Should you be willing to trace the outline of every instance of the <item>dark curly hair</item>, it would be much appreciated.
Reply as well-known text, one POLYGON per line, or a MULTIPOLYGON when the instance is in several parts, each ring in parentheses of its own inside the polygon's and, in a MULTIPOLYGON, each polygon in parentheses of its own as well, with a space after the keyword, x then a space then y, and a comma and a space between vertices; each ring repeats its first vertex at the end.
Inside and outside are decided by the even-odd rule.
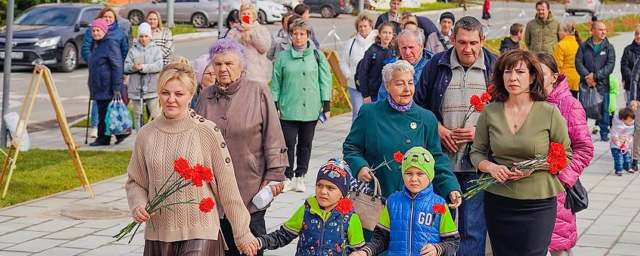
POLYGON ((493 73, 491 77, 491 83, 494 84, 494 89, 491 96, 496 102, 505 102, 509 97, 509 93, 504 82, 504 74, 505 70, 516 68, 521 63, 523 63, 529 71, 530 76, 533 77, 533 81, 530 85, 529 93, 532 100, 537 101, 545 101, 547 96, 544 87, 544 79, 543 72, 538 59, 535 55, 527 51, 521 50, 512 50, 500 56, 494 64, 493 73))

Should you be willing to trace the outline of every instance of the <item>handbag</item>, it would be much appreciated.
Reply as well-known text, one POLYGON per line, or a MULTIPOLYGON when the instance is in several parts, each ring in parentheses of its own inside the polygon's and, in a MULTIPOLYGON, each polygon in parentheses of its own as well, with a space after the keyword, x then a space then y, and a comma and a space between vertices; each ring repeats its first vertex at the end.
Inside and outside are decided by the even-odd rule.
POLYGON ((383 210, 386 203, 386 199, 382 197, 380 185, 378 179, 373 175, 374 189, 373 197, 361 192, 368 183, 362 183, 359 188, 355 193, 350 193, 349 198, 352 202, 353 207, 355 212, 358 213, 363 228, 372 231, 374 230, 379 220, 379 218, 383 210))
POLYGON ((565 189, 566 197, 565 203, 564 205, 566 209, 571 209, 571 212, 574 214, 588 208, 589 201, 588 198, 588 191, 584 188, 579 179, 578 179, 574 185, 565 189))
POLYGON ((125 135, 131 133, 133 121, 131 115, 127 106, 123 101, 120 93, 115 93, 112 101, 109 103, 106 116, 105 117, 105 122, 106 130, 105 134, 108 136, 115 135, 125 135))
POLYGON ((603 96, 598 93, 596 87, 590 87, 585 83, 581 82, 579 86, 580 91, 579 96, 579 100, 583 107, 586 113, 587 118, 599 120, 603 117, 603 113, 601 113, 601 105, 603 102, 603 96))

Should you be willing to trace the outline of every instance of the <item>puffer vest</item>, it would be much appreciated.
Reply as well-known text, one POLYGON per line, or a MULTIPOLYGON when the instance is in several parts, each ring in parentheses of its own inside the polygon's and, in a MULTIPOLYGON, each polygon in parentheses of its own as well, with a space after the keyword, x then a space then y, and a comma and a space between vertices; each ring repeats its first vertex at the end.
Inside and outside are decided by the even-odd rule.
POLYGON ((412 198, 406 187, 401 192, 397 192, 391 195, 387 202, 387 206, 391 222, 390 223, 390 242, 388 252, 389 256, 401 255, 405 256, 410 255, 414 256, 419 256, 421 248, 427 243, 440 243, 440 238, 439 229, 442 216, 433 212, 432 208, 436 204, 446 205, 444 199, 433 192, 433 185, 430 183, 428 187, 412 198))
POLYGON ((347 214, 341 214, 335 209, 332 210, 329 216, 325 222, 322 217, 311 211, 311 206, 306 200, 305 205, 305 210, 302 228, 300 233, 296 256, 329 256, 348 255, 346 249, 348 238, 348 227, 353 211, 351 211, 347 214))

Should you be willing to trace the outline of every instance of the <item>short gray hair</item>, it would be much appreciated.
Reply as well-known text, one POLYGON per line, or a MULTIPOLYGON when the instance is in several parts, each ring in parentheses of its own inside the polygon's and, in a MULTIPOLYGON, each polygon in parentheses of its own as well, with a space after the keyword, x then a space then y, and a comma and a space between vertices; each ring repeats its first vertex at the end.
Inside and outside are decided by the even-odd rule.
POLYGON ((301 19, 296 19, 290 24, 289 25, 289 34, 292 34, 294 30, 294 29, 299 28, 306 30, 308 35, 311 36, 311 27, 309 23, 301 19))
POLYGON ((483 30, 481 22, 475 18, 470 16, 465 16, 458 20, 455 24, 453 30, 453 34, 457 39, 457 33, 460 28, 470 31, 478 31, 479 33, 480 39, 482 39, 483 34, 483 30))
POLYGON ((412 35, 416 38, 418 45, 423 45, 425 41, 424 34, 421 28, 417 30, 402 30, 398 36, 398 41, 403 37, 408 35, 412 35))
POLYGON ((393 73, 397 71, 402 72, 410 72, 412 76, 414 75, 415 71, 414 67, 407 61, 403 60, 399 60, 395 62, 385 65, 382 70, 382 74, 384 82, 388 82, 392 81, 393 73))

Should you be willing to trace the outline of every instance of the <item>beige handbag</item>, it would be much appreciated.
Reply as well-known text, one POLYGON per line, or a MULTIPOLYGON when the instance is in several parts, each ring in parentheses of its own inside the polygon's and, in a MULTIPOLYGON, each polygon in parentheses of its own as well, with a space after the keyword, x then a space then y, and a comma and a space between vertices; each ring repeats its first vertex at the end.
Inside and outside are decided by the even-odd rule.
POLYGON ((357 192, 351 192, 349 196, 352 202, 353 207, 355 211, 359 217, 363 228, 372 231, 374 230, 379 220, 381 214, 385 205, 386 199, 383 198, 381 194, 381 190, 379 182, 375 176, 373 176, 374 187, 374 191, 373 196, 368 195, 360 192, 368 183, 362 183, 359 188, 357 192))

